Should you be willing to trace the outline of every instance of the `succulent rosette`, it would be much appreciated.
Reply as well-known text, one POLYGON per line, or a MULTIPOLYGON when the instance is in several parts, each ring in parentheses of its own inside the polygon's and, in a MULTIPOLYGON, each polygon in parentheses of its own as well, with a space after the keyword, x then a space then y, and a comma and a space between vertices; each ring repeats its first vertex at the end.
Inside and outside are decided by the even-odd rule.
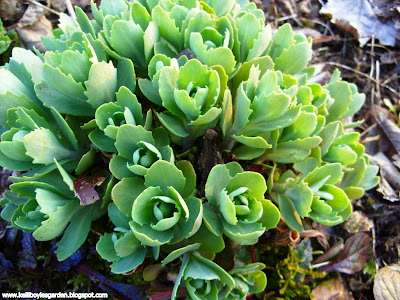
POLYGON ((262 270, 266 266, 262 263, 252 263, 241 267, 237 267, 230 271, 229 273, 235 281, 235 287, 231 290, 225 286, 220 287, 219 298, 228 299, 240 299, 244 300, 250 295, 259 293, 265 290, 267 282, 266 274, 262 270))
POLYGON ((175 243, 192 236, 197 232, 200 227, 203 213, 201 200, 191 196, 194 191, 196 176, 190 163, 186 161, 182 161, 175 165, 165 161, 159 160, 150 167, 147 172, 144 180, 140 178, 124 178, 113 188, 113 199, 122 212, 132 217, 132 221, 129 224, 131 229, 139 241, 144 245, 156 247, 169 243, 175 243), (132 208, 130 212, 129 209, 130 205, 132 208))
POLYGON ((124 124, 117 131, 115 146, 118 154, 114 155, 110 162, 110 169, 114 176, 119 179, 126 177, 144 176, 152 164, 160 160, 164 160, 170 163, 174 163, 174 156, 172 148, 169 145, 169 139, 164 129, 160 128, 153 130, 153 132, 147 130, 140 125, 124 124))
MULTIPOLYGON (((101 237, 96 245, 96 249, 100 256, 109 262, 112 262, 111 267, 111 272, 118 274, 129 272, 133 270, 143 263, 149 249, 147 246, 143 246, 130 229, 129 222, 132 220, 120 210, 115 203, 110 203, 108 207, 108 216, 115 227, 113 233, 106 233, 101 237)), ((158 259, 158 254, 154 258, 154 259, 158 259)))
POLYGON ((279 211, 271 201, 265 199, 264 195, 267 189, 265 180, 261 174, 254 172, 245 172, 238 163, 233 162, 225 165, 217 165, 211 171, 207 180, 205 191, 206 198, 208 202, 204 204, 204 221, 210 231, 217 235, 221 235, 223 233, 232 240, 242 245, 250 245, 256 243, 259 237, 267 230, 275 227, 279 221, 280 217, 279 211))
POLYGON ((103 104, 96 110, 95 119, 82 126, 83 129, 90 129, 94 130, 88 135, 93 144, 101 150, 109 152, 117 152, 115 145, 116 138, 118 130, 123 124, 138 125, 143 125, 149 130, 152 124, 151 116, 152 118, 151 110, 148 111, 146 122, 142 114, 142 105, 139 103, 135 94, 125 87, 121 87, 116 95, 117 101, 103 104))
POLYGON ((164 66, 154 75, 153 80, 157 80, 157 84, 149 85, 143 82, 139 84, 143 93, 156 103, 162 105, 168 111, 157 114, 159 120, 171 133, 179 138, 187 138, 183 141, 187 147, 199 136, 207 129, 213 127, 217 122, 222 109, 216 107, 220 92, 221 84, 218 72, 202 64, 198 60, 192 59, 179 68, 178 63, 174 63, 170 66, 164 66), (159 95, 160 103, 154 95, 159 95), (156 91, 153 86, 158 88, 156 91))
POLYGON ((89 53, 85 50, 80 51, 76 50, 66 50, 60 53, 59 51, 53 52, 49 51, 44 54, 44 62, 41 68, 37 68, 34 78, 36 95, 46 107, 54 107, 58 112, 78 116, 88 116, 93 117, 97 108, 105 103, 115 101, 116 93, 122 85, 134 92, 136 79, 133 65, 131 61, 125 58, 120 60, 115 68, 111 61, 96 61, 97 58, 92 57, 93 53, 89 53))
POLYGON ((227 273, 224 269, 214 262, 202 256, 196 251, 200 244, 193 244, 172 252, 163 260, 163 266, 170 262, 183 255, 182 263, 177 277, 171 297, 171 299, 176 299, 178 290, 182 282, 183 282, 186 289, 186 297, 189 299, 220 299, 219 290, 223 288, 229 291, 233 289, 235 285, 235 281, 232 276, 227 273))

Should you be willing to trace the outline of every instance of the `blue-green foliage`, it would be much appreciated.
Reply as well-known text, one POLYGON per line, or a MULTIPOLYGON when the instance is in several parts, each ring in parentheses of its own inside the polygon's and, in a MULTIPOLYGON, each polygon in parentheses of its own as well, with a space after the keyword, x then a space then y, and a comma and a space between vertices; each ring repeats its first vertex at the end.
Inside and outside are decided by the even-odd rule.
POLYGON ((181 283, 185 285, 188 299, 245 299, 247 295, 263 291, 267 283, 262 264, 237 265, 233 270, 225 270, 211 259, 225 248, 225 241, 230 240, 244 246, 255 244, 264 232, 275 227, 281 217, 293 231, 303 232, 303 218, 310 218, 324 225, 336 225, 346 220, 352 212, 351 200, 358 199, 378 182, 377 167, 371 166, 357 133, 346 129, 341 120, 359 111, 365 98, 354 85, 343 81, 337 71, 327 85, 311 84, 314 68, 308 66, 312 56, 311 39, 293 32, 290 25, 283 25, 273 35, 269 25, 265 25, 264 14, 248 1, 186 0, 146 0, 128 1, 102 0, 99 7, 92 3, 93 21, 80 8, 76 8, 76 21, 63 13, 53 38, 44 37, 43 42, 48 51, 42 54, 15 48, 9 63, 0 68, 0 124, 2 131, 0 146, 0 166, 24 173, 12 178, 11 191, 5 192, 0 204, 4 207, 0 216, 19 229, 32 233, 37 240, 44 241, 62 236, 56 252, 59 260, 66 259, 84 243, 94 220, 107 213, 114 228, 112 233, 103 232, 96 247, 100 256, 111 263, 112 273, 124 273, 134 270, 147 259, 152 262, 162 261, 162 269, 175 259, 181 259, 181 266, 172 294, 175 299, 181 283), (206 181, 197 160, 185 161, 182 157, 198 157, 206 131, 213 128, 218 132, 218 152, 230 152, 239 162, 227 162, 213 166, 206 181), (243 169, 253 164, 262 165, 262 174, 243 169))

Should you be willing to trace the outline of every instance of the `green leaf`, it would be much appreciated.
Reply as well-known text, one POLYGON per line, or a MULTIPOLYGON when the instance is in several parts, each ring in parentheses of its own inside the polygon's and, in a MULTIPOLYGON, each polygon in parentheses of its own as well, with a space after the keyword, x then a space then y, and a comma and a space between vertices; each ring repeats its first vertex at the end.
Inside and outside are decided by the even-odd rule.
POLYGON ((233 112, 232 96, 230 91, 231 90, 227 89, 225 91, 223 100, 222 105, 222 111, 220 121, 222 133, 225 138, 230 130, 231 130, 233 122, 232 120, 233 112))
MULTIPOLYGON (((272 131, 278 129, 284 128, 290 125, 295 122, 299 115, 301 111, 300 105, 291 107, 284 112, 281 116, 271 120, 265 121, 259 123, 248 125, 242 132, 242 134, 250 136, 257 135, 261 132, 272 131)), ((251 119, 249 123, 254 123, 251 119)))
POLYGON ((284 194, 291 200, 294 205, 296 209, 296 211, 301 218, 307 217, 309 213, 311 210, 311 206, 313 198, 313 193, 309 186, 302 180, 293 187, 289 188, 285 188, 284 194))
POLYGON ((40 128, 42 129, 37 129, 24 136, 24 143, 26 150, 26 154, 33 158, 33 163, 42 164, 48 165, 54 162, 54 159, 61 160, 66 158, 72 155, 72 152, 64 147, 53 133, 49 129, 45 128, 40 128))
POLYGON ((144 183, 143 179, 139 178, 123 178, 120 182, 115 185, 112 191, 112 198, 115 204, 121 212, 130 217, 132 213, 132 207, 135 200, 145 189, 144 183))
POLYGON ((111 265, 111 271, 116 274, 120 274, 124 273, 129 272, 136 268, 143 263, 147 253, 147 247, 139 247, 135 252, 128 256, 123 258, 119 261, 115 262, 111 265))
POLYGON ((145 177, 145 183, 146 187, 159 186, 164 193, 167 194, 167 188, 172 187, 176 189, 180 193, 182 192, 185 186, 186 179, 185 178, 182 171, 178 169, 175 165, 165 161, 159 160, 154 163, 149 169, 145 177))
POLYGON ((152 18, 153 20, 157 25, 159 29, 161 36, 162 36, 170 43, 174 46, 176 50, 180 50, 180 44, 179 40, 180 34, 179 30, 175 24, 175 20, 171 19, 167 12, 159 5, 157 5, 152 11, 152 18))
POLYGON ((53 106, 58 112, 79 116, 94 116, 94 110, 87 101, 87 97, 84 93, 85 91, 81 83, 75 82, 71 75, 66 76, 58 69, 56 69, 47 64, 43 64, 43 75, 44 81, 34 85, 36 93, 45 106, 49 107, 53 106))
POLYGON ((265 149, 263 148, 255 148, 245 145, 241 145, 239 146, 234 148, 233 153, 238 160, 250 160, 255 159, 261 156, 265 151, 265 149))
POLYGON ((269 70, 273 70, 274 68, 274 64, 270 56, 264 56, 262 57, 256 58, 244 63, 240 66, 239 70, 235 75, 233 78, 233 85, 232 90, 236 90, 240 84, 241 82, 245 81, 249 78, 250 70, 253 66, 259 68, 260 72, 260 76, 261 76, 269 70))
POLYGON ((293 33, 291 25, 287 23, 278 28, 278 29, 274 35, 268 53, 270 57, 274 60, 281 55, 283 51, 293 45, 294 42, 293 37, 293 33))
POLYGON ((249 188, 248 192, 248 198, 255 198, 258 200, 264 199, 264 195, 267 189, 266 183, 264 178, 260 173, 245 171, 247 172, 238 173, 231 179, 227 188, 228 194, 240 188, 245 187, 249 188))
POLYGON ((131 161, 134 152, 140 147, 138 144, 140 142, 146 142, 154 146, 155 142, 151 132, 146 130, 142 126, 138 126, 127 124, 123 124, 119 129, 117 134, 116 141, 115 145, 119 153, 119 155, 130 160, 131 161))
POLYGON ((263 209, 263 214, 259 221, 265 229, 266 231, 270 229, 272 229, 276 227, 280 220, 280 213, 278 209, 270 200, 262 199, 261 201, 263 209))
POLYGON ((104 132, 99 129, 96 129, 90 133, 89 136, 90 141, 98 148, 103 151, 110 152, 117 152, 117 150, 114 144, 115 140, 110 138, 104 134, 104 132))
POLYGON ((79 150, 78 142, 76 138, 74 133, 66 121, 61 115, 61 114, 54 109, 54 107, 50 107, 53 116, 60 128, 60 129, 65 137, 73 148, 77 151, 79 150))
POLYGON ((136 78, 134 66, 131 60, 127 59, 128 58, 124 58, 118 62, 117 69, 117 86, 116 90, 120 90, 121 87, 124 87, 133 93, 135 92, 136 86, 136 78))
POLYGON ((123 12, 125 11, 128 6, 125 0, 103 0, 101 3, 100 8, 102 12, 106 15, 118 16, 123 12))
POLYGON ((215 122, 219 116, 221 112, 221 109, 216 107, 212 107, 204 114, 199 116, 196 120, 191 121, 189 124, 189 126, 199 126, 207 124, 213 124, 213 122, 215 122))
POLYGON ((334 102, 328 110, 329 114, 326 119, 327 123, 329 123, 341 119, 344 114, 348 111, 351 103, 351 98, 352 94, 348 83, 343 81, 338 81, 327 86, 331 96, 334 98, 334 102))
POLYGON ((164 266, 187 253, 198 250, 201 244, 200 243, 196 243, 194 244, 188 245, 186 246, 173 251, 162 261, 162 265, 164 266))
POLYGON ((196 174, 194 169, 192 165, 189 161, 185 161, 183 160, 176 163, 176 167, 180 170, 181 170, 183 174, 186 179, 185 184, 185 186, 181 194, 183 198, 186 198, 192 195, 196 187, 196 174))
POLYGON ((22 94, 18 96, 14 94, 9 91, 8 90, 5 94, 1 94, 0 109, 0 125, 4 128, 10 128, 7 124, 7 114, 8 110, 12 108, 23 107, 27 109, 31 109, 38 110, 38 109, 34 102, 30 100, 23 94, 22 94))
POLYGON ((96 245, 96 249, 97 253, 101 256, 101 258, 108 261, 109 262, 117 261, 119 258, 114 247, 114 243, 112 239, 113 235, 109 233, 105 233, 99 240, 96 245))
POLYGON ((313 185, 315 185, 319 183, 322 179, 329 177, 325 183, 326 184, 335 184, 339 181, 343 174, 341 164, 337 163, 333 163, 331 164, 327 164, 321 167, 316 168, 304 178, 304 181, 307 182, 311 189, 313 185))
POLYGON ((207 179, 205 187, 205 195, 209 203, 214 207, 218 207, 220 195, 221 191, 227 187, 231 178, 229 171, 225 166, 220 164, 212 168, 207 179))
POLYGON ((221 191, 219 199, 219 210, 224 220, 228 223, 234 225, 236 225, 238 221, 236 217, 236 211, 234 203, 232 201, 228 195, 226 189, 225 189, 221 191))
POLYGON ((119 238, 115 243, 114 245, 115 249, 116 252, 119 257, 125 257, 130 255, 137 250, 140 245, 140 243, 133 233, 133 232, 130 231, 125 233, 123 237, 119 238))
POLYGON ((125 229, 129 230, 129 222, 131 219, 131 215, 129 215, 129 217, 120 211, 116 205, 113 202, 108 205, 108 215, 112 223, 117 227, 125 228, 125 229))
POLYGON ((162 105, 162 101, 159 95, 158 90, 153 86, 152 81, 151 81, 147 79, 139 78, 138 83, 140 90, 144 95, 147 99, 156 104, 161 106, 162 105))
POLYGON ((239 222, 235 225, 231 225, 224 220, 223 219, 224 233, 228 238, 237 243, 241 245, 251 245, 257 243, 258 239, 265 231, 265 230, 260 223, 245 223, 239 222))
POLYGON ((284 142, 286 141, 306 138, 310 136, 314 131, 316 127, 317 123, 317 117, 315 113, 302 112, 294 123, 289 126, 285 128, 281 136, 280 142, 284 142))
POLYGON ((88 169, 94 164, 96 156, 96 150, 93 148, 91 148, 88 152, 83 155, 78 164, 78 165, 75 170, 76 175, 80 175, 86 171, 88 169))
POLYGON ((254 42, 258 35, 260 24, 259 20, 252 14, 244 14, 243 16, 235 20, 235 24, 238 32, 238 42, 240 46, 240 51, 239 49, 240 57, 240 61, 243 62, 249 57, 249 52, 252 47, 254 42))
POLYGON ((109 102, 114 102, 115 94, 117 90, 117 69, 113 65, 111 61, 107 63, 103 61, 103 62, 96 63, 91 66, 88 79, 85 84, 87 90, 85 94, 88 98, 87 102, 91 104, 94 108, 97 108, 103 104, 109 102))
POLYGON ((162 113, 158 114, 157 112, 157 116, 159 120, 165 128, 173 134, 179 137, 185 137, 189 136, 189 133, 185 130, 184 126, 181 121, 176 118, 177 117, 172 116, 166 112, 167 113, 162 113))
POLYGON ((250 107, 251 103, 250 99, 247 96, 244 90, 243 83, 239 86, 235 102, 235 110, 234 119, 232 127, 232 133, 237 134, 235 133, 240 133, 242 129, 246 126, 249 120, 249 118, 253 111, 250 107))
POLYGON ((353 149, 347 145, 337 145, 339 146, 334 146, 330 148, 328 152, 323 156, 323 159, 329 162, 338 162, 344 165, 351 165, 356 162, 357 158, 357 153, 353 151, 353 149))
POLYGON ((87 237, 91 227, 92 217, 92 211, 98 207, 94 206, 86 207, 77 212, 71 220, 69 225, 65 231, 61 240, 57 244, 58 248, 55 252, 59 261, 63 261, 69 257, 78 250, 80 246, 84 243, 87 237))
POLYGON ((143 31, 145 31, 151 19, 149 14, 145 7, 140 3, 138 2, 133 2, 131 6, 131 11, 130 9, 132 19, 136 24, 140 25, 143 31))
POLYGON ((96 36, 96 34, 90 21, 88 17, 85 13, 80 7, 76 6, 75 5, 76 20, 79 25, 81 30, 84 32, 88 34, 91 34, 94 39, 96 36))
POLYGON ((111 41, 112 45, 116 52, 127 58, 131 59, 135 65, 145 70, 147 69, 147 66, 144 55, 144 32, 139 25, 129 21, 118 20, 113 23, 111 33, 111 41))
POLYGON ((214 210, 210 205, 209 203, 203 203, 203 222, 207 229, 215 235, 218 236, 222 236, 223 231, 223 227, 222 222, 220 217, 214 210))
POLYGON ((312 51, 311 44, 307 42, 303 42, 284 50, 280 55, 280 56, 275 59, 275 69, 281 71, 286 74, 295 75, 301 72, 308 64, 311 59, 312 55, 312 51))
POLYGON ((45 241, 53 239, 57 237, 65 228, 68 224, 75 213, 82 208, 79 204, 79 201, 72 201, 66 205, 61 207, 54 212, 50 214, 48 219, 42 223, 40 227, 33 232, 34 238, 39 241, 45 241))
POLYGON ((112 173, 117 179, 121 180, 126 177, 137 177, 136 173, 133 173, 128 165, 132 162, 131 161, 119 155, 116 155, 112 157, 112 158, 109 165, 109 169, 112 173))
POLYGON ((297 139, 299 140, 285 142, 278 144, 276 151, 272 153, 268 153, 266 156, 267 159, 277 162, 282 163, 294 163, 302 160, 306 158, 311 152, 311 150, 319 145, 321 141, 321 137, 315 136, 317 137, 310 137, 303 139, 297 139))
POLYGON ((263 138, 259 136, 257 137, 249 137, 242 135, 238 136, 234 135, 231 136, 237 141, 247 146, 254 148, 267 149, 272 147, 273 146, 269 145, 267 141, 263 138))
POLYGON ((173 229, 162 231, 157 231, 146 225, 142 226, 137 223, 133 221, 132 220, 129 224, 136 237, 138 238, 143 245, 145 245, 153 247, 157 247, 165 244, 171 241, 174 235, 173 229))
POLYGON ((190 36, 190 47, 195 55, 203 64, 210 66, 215 66, 219 65, 224 69, 226 74, 231 74, 234 70, 236 63, 235 58, 232 52, 229 48, 224 47, 212 48, 207 49, 207 47, 204 43, 202 35, 198 32, 193 32, 190 36))
POLYGON ((278 197, 279 206, 281 214, 283 218, 287 224, 290 229, 292 230, 300 233, 304 230, 301 219, 292 201, 286 196, 278 193, 277 195, 278 197))

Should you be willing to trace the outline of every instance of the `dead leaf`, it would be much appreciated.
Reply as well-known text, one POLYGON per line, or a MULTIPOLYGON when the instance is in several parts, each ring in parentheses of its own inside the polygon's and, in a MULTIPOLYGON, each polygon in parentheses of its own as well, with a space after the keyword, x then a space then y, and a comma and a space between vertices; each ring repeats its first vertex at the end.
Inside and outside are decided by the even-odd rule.
POLYGON ((17 24, 17 27, 22 28, 33 24, 40 20, 40 19, 45 13, 46 12, 44 8, 35 4, 31 3, 26 10, 24 14, 17 24))
POLYGON ((329 243, 326 236, 320 231, 316 230, 305 230, 299 235, 303 238, 309 238, 313 237, 317 238, 318 241, 325 250, 329 248, 329 243))
POLYGON ((95 186, 99 186, 105 181, 105 177, 103 177, 100 171, 96 171, 98 172, 90 173, 86 172, 78 177, 73 182, 75 191, 75 195, 80 199, 80 204, 83 206, 89 205, 99 200, 100 198, 98 194, 94 188, 95 186))
POLYGON ((367 260, 369 249, 370 243, 370 239, 368 234, 363 232, 359 232, 350 237, 345 243, 344 248, 334 260, 332 265, 323 271, 331 271, 331 270, 351 275, 363 270, 365 263, 367 260))
POLYGON ((390 160, 386 156, 383 152, 379 152, 371 157, 370 155, 370 160, 371 164, 378 165, 380 168, 381 177, 380 184, 378 190, 383 194, 385 199, 392 201, 399 201, 400 181, 400 173, 390 160))
POLYGON ((346 231, 350 233, 363 232, 369 232, 374 226, 374 225, 373 221, 367 218, 365 214, 359 211, 354 211, 346 221, 343 225, 343 227, 346 231))
POLYGON ((394 46, 396 42, 396 38, 395 37, 398 33, 393 20, 389 20, 385 23, 379 20, 374 11, 374 8, 368 0, 328 0, 328 2, 324 5, 320 11, 320 13, 332 16, 332 23, 348 22, 349 25, 355 29, 358 35, 359 42, 361 47, 365 46, 371 37, 374 36, 378 39, 382 45, 394 46))
POLYGON ((311 299, 316 300, 353 300, 354 298, 353 297, 346 288, 343 283, 341 279, 334 279, 332 280, 326 281, 321 284, 314 289, 311 294, 311 299))
MULTIPOLYGON (((51 0, 51 7, 60 12, 64 12, 67 9, 66 2, 65 0, 51 0)), ((78 6, 84 8, 88 6, 90 6, 90 0, 72 0, 71 2, 73 6, 78 6)))
POLYGON ((389 266, 381 268, 377 273, 374 282, 373 292, 376 300, 400 300, 400 267, 395 265, 393 266, 389 266))
POLYGON ((334 257, 341 251, 344 249, 344 245, 343 242, 339 241, 326 251, 325 250, 324 254, 319 257, 315 260, 313 262, 314 266, 315 265, 325 262, 334 257))
POLYGON ((372 110, 373 114, 380 127, 383 131, 388 140, 393 147, 397 154, 400 154, 400 128, 388 117, 392 115, 387 109, 376 105, 375 104, 372 108, 372 110))
POLYGON ((32 25, 27 26, 22 28, 16 28, 17 34, 18 32, 19 37, 27 49, 33 50, 33 48, 37 48, 40 51, 46 51, 41 41, 41 36, 52 36, 52 25, 50 21, 43 15, 39 20, 32 25))
POLYGON ((26 9, 27 5, 26 5, 19 0, 1 0, 0 3, 0 18, 4 21, 8 21, 13 22, 21 18, 21 17, 26 9))

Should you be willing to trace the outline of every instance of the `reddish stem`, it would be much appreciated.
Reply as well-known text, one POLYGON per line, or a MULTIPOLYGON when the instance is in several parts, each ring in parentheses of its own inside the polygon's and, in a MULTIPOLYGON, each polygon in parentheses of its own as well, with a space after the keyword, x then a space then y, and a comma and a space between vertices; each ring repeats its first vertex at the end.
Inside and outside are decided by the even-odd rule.
POLYGON ((251 245, 251 254, 253 263, 256 263, 258 261, 257 258, 255 249, 255 245, 251 245))

